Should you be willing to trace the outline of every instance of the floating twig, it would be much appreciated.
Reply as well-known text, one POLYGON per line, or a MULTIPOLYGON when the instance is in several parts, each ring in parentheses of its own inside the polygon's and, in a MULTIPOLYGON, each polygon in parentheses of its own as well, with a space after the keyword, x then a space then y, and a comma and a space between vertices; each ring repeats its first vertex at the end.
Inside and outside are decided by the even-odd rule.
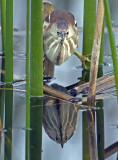
POLYGON ((105 149, 105 159, 112 155, 113 154, 117 152, 118 152, 118 142, 117 142, 113 144, 112 145, 105 149))

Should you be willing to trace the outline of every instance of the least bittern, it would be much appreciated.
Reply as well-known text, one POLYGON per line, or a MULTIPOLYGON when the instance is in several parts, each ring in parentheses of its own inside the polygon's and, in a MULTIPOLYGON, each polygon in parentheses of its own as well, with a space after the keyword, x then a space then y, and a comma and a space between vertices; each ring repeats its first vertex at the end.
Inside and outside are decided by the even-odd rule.
POLYGON ((44 52, 47 57, 52 63, 56 65, 60 65, 68 59, 75 51, 77 47, 79 42, 78 38, 78 34, 77 23, 75 20, 74 16, 69 12, 61 10, 56 10, 50 13, 45 19, 43 27, 43 30, 44 52))

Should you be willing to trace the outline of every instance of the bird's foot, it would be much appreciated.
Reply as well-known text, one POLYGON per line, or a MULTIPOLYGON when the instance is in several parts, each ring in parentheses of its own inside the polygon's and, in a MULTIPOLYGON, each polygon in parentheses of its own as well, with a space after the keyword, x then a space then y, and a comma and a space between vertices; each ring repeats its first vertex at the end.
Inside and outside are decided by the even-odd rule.
POLYGON ((88 70, 86 64, 86 62, 90 63, 91 62, 89 58, 91 55, 91 54, 86 55, 82 55, 82 54, 76 51, 73 53, 79 58, 82 63, 82 67, 86 70, 88 70))

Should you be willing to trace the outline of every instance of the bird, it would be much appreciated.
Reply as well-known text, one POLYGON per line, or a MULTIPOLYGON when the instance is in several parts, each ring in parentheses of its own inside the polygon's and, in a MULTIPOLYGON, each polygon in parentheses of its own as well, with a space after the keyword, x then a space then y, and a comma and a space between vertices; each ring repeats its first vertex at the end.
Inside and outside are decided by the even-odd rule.
POLYGON ((43 23, 43 47, 44 53, 46 56, 53 64, 58 66, 65 62, 75 51, 78 46, 79 42, 79 35, 77 25, 77 23, 73 14, 67 11, 63 10, 54 10, 54 11, 47 15, 43 23))

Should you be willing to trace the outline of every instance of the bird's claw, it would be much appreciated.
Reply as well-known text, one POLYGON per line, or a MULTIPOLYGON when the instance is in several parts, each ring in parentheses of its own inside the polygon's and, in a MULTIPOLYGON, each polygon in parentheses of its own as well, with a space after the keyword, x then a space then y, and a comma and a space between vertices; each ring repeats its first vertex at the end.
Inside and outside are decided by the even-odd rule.
POLYGON ((86 64, 86 62, 90 63, 91 62, 89 58, 91 55, 91 54, 87 55, 82 55, 82 58, 81 56, 80 60, 82 63, 82 67, 86 70, 88 70, 86 64))

